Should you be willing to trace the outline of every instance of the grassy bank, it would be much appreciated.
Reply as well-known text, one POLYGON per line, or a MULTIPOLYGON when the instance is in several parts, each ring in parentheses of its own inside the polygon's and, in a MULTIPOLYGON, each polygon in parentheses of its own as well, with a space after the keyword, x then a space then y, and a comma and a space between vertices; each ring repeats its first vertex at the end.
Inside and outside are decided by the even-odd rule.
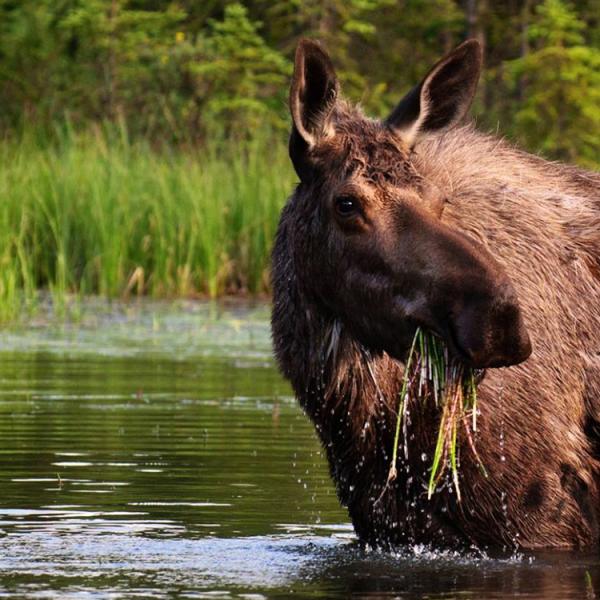
POLYGON ((0 142, 0 320, 12 319, 24 306, 34 306, 38 290, 47 289, 58 303, 70 294, 100 294, 111 298, 141 293, 157 297, 208 295, 213 297, 228 293, 260 293, 268 290, 269 255, 279 211, 294 182, 283 137, 259 136, 251 143, 215 142, 200 150, 153 150, 142 142, 130 143, 124 131, 107 132, 100 129, 83 134, 64 132, 50 142, 28 135, 0 142))

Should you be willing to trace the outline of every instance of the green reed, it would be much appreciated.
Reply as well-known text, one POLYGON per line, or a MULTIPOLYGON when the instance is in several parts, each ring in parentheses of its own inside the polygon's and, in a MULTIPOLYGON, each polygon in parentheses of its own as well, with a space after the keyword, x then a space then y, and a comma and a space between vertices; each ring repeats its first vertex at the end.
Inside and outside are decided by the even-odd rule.
POLYGON ((38 290, 46 289, 58 305, 72 294, 100 294, 110 298, 138 294, 164 297, 268 292, 269 256, 281 206, 291 191, 295 178, 289 165, 284 136, 258 132, 254 140, 238 142, 219 139, 194 149, 154 148, 143 142, 130 142, 124 129, 99 128, 81 134, 67 129, 50 142, 38 138, 35 133, 25 133, 17 140, 0 140, 0 322, 14 318, 25 306, 34 307, 38 290))
POLYGON ((428 499, 432 496, 436 488, 446 472, 450 472, 458 500, 461 499, 458 473, 459 467, 459 444, 462 433, 481 470, 486 475, 485 469, 478 455, 472 434, 477 431, 477 372, 449 355, 448 350, 440 338, 417 327, 417 329, 406 361, 400 396, 391 467, 388 476, 388 482, 393 481, 397 475, 396 465, 402 424, 406 424, 406 413, 409 402, 422 403, 433 403, 440 412, 440 420, 428 485, 428 499))

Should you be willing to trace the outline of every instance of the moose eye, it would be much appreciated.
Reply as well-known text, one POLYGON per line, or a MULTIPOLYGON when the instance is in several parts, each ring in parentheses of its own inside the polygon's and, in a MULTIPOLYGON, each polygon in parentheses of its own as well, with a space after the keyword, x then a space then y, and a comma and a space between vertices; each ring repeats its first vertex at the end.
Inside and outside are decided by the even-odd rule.
POLYGON ((336 211, 340 216, 344 217, 348 217, 353 215, 357 213, 359 209, 357 200, 349 196, 342 196, 335 199, 335 207, 336 211))

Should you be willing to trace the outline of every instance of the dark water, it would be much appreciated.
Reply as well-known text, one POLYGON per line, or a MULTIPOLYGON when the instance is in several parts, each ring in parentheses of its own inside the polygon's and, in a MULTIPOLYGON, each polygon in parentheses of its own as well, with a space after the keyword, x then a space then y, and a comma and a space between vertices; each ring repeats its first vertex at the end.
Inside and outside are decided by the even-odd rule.
POLYGON ((495 557, 431 552, 423 548, 409 548, 398 554, 364 553, 358 548, 344 512, 338 506, 317 441, 307 421, 295 404, 288 386, 277 373, 271 357, 266 307, 191 305, 174 307, 144 304, 136 307, 88 305, 79 324, 56 326, 42 321, 0 334, 0 596, 43 598, 132 598, 171 597, 194 598, 454 598, 593 598, 600 587, 600 562, 594 554, 552 553, 495 557))

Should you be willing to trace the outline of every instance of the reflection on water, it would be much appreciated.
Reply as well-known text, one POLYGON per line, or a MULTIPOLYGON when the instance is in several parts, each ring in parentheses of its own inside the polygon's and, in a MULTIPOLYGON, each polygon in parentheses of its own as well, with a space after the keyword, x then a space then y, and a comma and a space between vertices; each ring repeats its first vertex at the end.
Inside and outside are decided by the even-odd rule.
POLYGON ((361 552, 330 484, 325 462, 309 423, 294 403, 289 387, 276 372, 271 356, 267 307, 190 304, 173 307, 146 303, 140 306, 88 304, 80 323, 57 326, 42 321, 0 335, 0 480, 0 595, 23 597, 90 597, 285 598, 290 597, 348 598, 478 597, 591 598, 600 586, 600 563, 596 556, 556 553, 497 557, 432 553, 417 547, 396 555, 361 552))

